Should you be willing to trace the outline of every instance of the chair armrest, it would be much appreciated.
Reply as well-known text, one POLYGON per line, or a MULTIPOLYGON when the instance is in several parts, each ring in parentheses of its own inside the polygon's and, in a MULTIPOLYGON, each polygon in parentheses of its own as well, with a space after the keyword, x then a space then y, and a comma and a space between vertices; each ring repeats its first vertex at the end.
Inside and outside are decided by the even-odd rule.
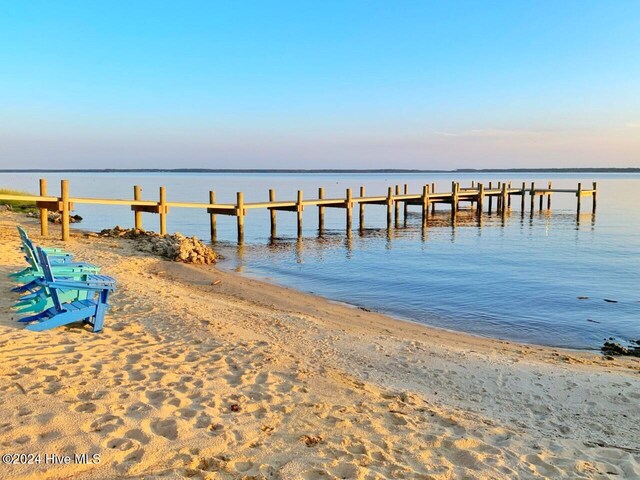
POLYGON ((53 282, 46 282, 46 287, 54 289, 71 290, 75 290, 98 291, 107 290, 111 291, 115 290, 115 284, 106 284, 92 283, 69 281, 57 281, 57 280, 53 282))

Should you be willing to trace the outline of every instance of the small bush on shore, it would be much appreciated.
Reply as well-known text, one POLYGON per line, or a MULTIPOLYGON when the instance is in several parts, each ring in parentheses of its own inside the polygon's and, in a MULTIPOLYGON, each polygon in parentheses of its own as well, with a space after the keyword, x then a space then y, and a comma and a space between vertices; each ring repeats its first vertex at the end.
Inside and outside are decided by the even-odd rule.
MULTIPOLYGON (((28 202, 13 200, 0 200, 0 205, 8 205, 11 210, 19 212, 26 212, 37 211, 36 207, 35 202, 28 202)), ((31 193, 23 191, 8 189, 4 188, 0 188, 0 195, 4 194, 7 195, 32 195, 31 193)))

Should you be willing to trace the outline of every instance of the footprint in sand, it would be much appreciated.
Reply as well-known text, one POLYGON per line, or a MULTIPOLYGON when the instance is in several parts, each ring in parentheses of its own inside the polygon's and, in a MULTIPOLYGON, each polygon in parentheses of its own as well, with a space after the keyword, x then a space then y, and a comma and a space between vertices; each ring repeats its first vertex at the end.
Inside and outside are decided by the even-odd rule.
POLYGON ((195 428, 196 428, 200 429, 209 427, 211 425, 212 421, 211 417, 205 414, 206 413, 201 413, 198 417, 195 424, 195 428))
POLYGON ((140 402, 135 402, 128 407, 126 413, 127 416, 131 416, 135 417, 145 413, 149 411, 152 407, 147 404, 140 402))
POLYGON ((110 438, 105 443, 106 448, 112 449, 116 449, 122 451, 127 451, 135 447, 135 444, 131 440, 124 438, 110 438))
POLYGON ((24 435, 17 437, 14 441, 19 444, 22 445, 27 443, 32 439, 27 435, 24 435))
POLYGON ((124 424, 124 421, 120 417, 110 414, 105 414, 94 421, 90 425, 88 431, 97 432, 101 432, 108 433, 113 431, 124 424))
POLYGON ((177 424, 175 420, 171 419, 165 419, 161 420, 156 420, 151 423, 151 428, 152 432, 156 434, 164 437, 168 439, 173 440, 177 439, 178 433, 177 424))
POLYGON ((150 391, 144 392, 151 405, 156 406, 156 407, 161 405, 167 397, 167 393, 164 391, 159 390, 155 391, 150 391))
POLYGON ((133 429, 128 431, 123 435, 128 439, 133 440, 138 442, 142 445, 147 445, 149 442, 149 437, 140 429, 133 429))
POLYGON ((105 391, 97 391, 93 392, 84 392, 77 395, 77 399, 82 401, 97 400, 98 400, 105 396, 107 392, 105 391))
POLYGON ((83 403, 77 406, 76 406, 74 410, 79 413, 94 413, 97 409, 96 405, 93 403, 87 402, 89 403, 83 403))

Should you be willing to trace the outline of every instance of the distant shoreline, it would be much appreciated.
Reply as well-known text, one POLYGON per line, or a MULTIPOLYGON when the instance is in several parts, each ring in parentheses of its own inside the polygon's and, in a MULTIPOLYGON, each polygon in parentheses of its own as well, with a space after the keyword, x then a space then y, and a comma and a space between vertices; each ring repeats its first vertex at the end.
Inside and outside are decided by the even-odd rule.
POLYGON ((42 169, 0 169, 0 173, 286 173, 309 174, 336 173, 447 173, 451 174, 470 173, 640 173, 640 167, 616 168, 590 168, 528 168, 506 169, 460 169, 448 170, 426 169, 217 169, 195 168, 163 169, 42 169))

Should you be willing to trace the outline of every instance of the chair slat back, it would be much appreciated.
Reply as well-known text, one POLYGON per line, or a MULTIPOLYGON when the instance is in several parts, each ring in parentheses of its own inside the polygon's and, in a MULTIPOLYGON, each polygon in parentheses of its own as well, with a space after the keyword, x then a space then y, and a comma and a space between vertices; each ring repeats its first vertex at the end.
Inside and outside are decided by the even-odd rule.
POLYGON ((24 229, 18 226, 18 230, 21 238, 22 243, 24 247, 24 252, 27 258, 28 263, 35 269, 39 270, 39 260, 38 255, 32 242, 24 229))
MULTIPOLYGON (((55 281, 48 257, 46 253, 39 247, 37 247, 37 252, 45 279, 47 282, 51 282, 55 281)), ((57 310, 62 310, 62 305, 56 288, 49 288, 49 292, 51 296, 53 303, 57 310)))

